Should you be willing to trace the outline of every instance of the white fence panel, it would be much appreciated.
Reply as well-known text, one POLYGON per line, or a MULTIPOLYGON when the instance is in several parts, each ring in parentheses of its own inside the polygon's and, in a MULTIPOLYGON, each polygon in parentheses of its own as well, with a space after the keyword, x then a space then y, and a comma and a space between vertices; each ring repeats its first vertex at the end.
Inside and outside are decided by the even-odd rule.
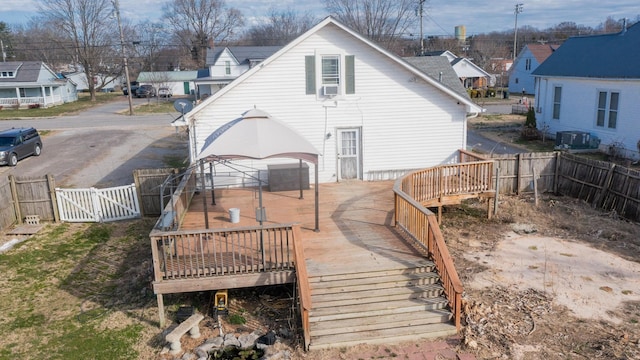
POLYGON ((88 188, 90 189, 56 189, 58 207, 61 221, 74 222, 102 222, 122 220, 140 217, 140 209, 135 184, 130 185, 104 189, 88 188))

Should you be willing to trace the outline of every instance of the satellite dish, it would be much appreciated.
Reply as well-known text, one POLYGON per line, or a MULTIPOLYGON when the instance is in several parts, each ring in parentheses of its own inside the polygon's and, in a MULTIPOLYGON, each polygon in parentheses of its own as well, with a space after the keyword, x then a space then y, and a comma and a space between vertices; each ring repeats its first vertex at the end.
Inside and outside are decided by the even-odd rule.
POLYGON ((193 105, 191 101, 184 99, 179 99, 174 101, 174 109, 182 114, 183 114, 187 113, 193 109, 193 105))

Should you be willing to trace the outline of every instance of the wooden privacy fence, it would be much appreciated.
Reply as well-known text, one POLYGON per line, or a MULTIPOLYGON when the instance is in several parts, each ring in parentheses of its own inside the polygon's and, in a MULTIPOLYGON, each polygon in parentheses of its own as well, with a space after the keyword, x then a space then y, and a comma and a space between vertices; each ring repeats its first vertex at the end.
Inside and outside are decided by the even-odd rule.
POLYGON ((0 183, 0 229, 16 223, 22 223, 26 216, 37 216, 39 220, 48 221, 58 221, 59 218, 55 204, 55 184, 53 176, 49 175, 41 177, 17 177, 9 175, 6 182, 0 183))
POLYGON ((621 216, 636 221, 640 221, 640 171, 607 162, 589 159, 570 154, 562 154, 557 173, 557 193, 581 199, 592 204, 592 206, 608 211, 614 211, 621 216))
POLYGON ((84 189, 55 189, 60 220, 70 222, 104 222, 122 220, 136 218, 140 217, 140 210, 135 183, 131 185, 101 189, 94 188, 84 189))
POLYGON ((538 191, 545 191, 580 199, 589 203, 594 207, 609 211, 614 211, 621 216, 636 221, 640 221, 640 171, 631 169, 609 162, 590 159, 579 155, 560 152, 549 152, 545 153, 524 153, 512 155, 493 155, 492 159, 496 162, 500 194, 520 194, 534 191, 534 178, 538 191))
POLYGON ((163 209, 167 204, 167 201, 161 201, 161 199, 168 199, 168 197, 162 197, 160 193, 161 192, 163 183, 170 177, 175 177, 179 172, 179 170, 175 168, 161 168, 157 169, 137 169, 133 171, 134 182, 137 188, 140 207, 141 216, 161 216, 163 209))

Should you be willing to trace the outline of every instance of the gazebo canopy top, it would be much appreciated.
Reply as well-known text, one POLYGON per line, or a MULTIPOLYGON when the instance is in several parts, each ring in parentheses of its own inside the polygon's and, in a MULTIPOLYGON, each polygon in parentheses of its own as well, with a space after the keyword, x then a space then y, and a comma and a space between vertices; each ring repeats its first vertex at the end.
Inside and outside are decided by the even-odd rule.
POLYGON ((282 157, 300 159, 317 164, 319 152, 311 143, 296 131, 264 111, 257 109, 248 110, 239 118, 222 125, 208 136, 197 159, 262 159, 282 157))

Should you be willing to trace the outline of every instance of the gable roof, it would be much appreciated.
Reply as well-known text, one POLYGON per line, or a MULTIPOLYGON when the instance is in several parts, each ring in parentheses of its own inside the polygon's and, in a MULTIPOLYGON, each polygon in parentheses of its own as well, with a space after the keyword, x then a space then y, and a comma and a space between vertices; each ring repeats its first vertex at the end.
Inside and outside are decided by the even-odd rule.
POLYGON ((468 97, 468 94, 447 58, 443 56, 421 56, 417 57, 405 57, 403 59, 431 77, 437 80, 450 88, 454 91, 463 96, 468 97))
POLYGON ((484 110, 472 101, 468 96, 463 96, 419 70, 401 58, 376 44, 370 40, 343 24, 331 16, 328 16, 306 32, 295 39, 262 62, 262 66, 256 66, 243 73, 229 84, 203 101, 187 114, 185 115, 188 121, 200 111, 234 88, 246 79, 250 77, 255 73, 277 59, 282 55, 325 27, 330 25, 334 25, 350 35, 354 37, 383 55, 394 61, 399 65, 430 84, 467 106, 467 112, 481 112, 484 110))
POLYGON ((539 76, 579 77, 594 78, 640 79, 640 68, 638 60, 640 53, 640 21, 629 28, 618 33, 578 37, 572 37, 568 39, 534 71, 532 75, 539 76))
POLYGON ((38 61, 15 61, 11 62, 0 62, 0 72, 11 71, 15 74, 15 78, 0 78, 0 82, 36 82, 38 81, 41 69, 43 68, 51 73, 51 82, 58 78, 57 75, 42 62, 38 61))
POLYGON ((532 54, 538 63, 538 64, 542 64, 555 50, 559 48, 560 45, 554 44, 527 44, 526 46, 532 54))
POLYGON ((207 50, 206 63, 208 65, 214 65, 218 59, 226 49, 236 60, 240 64, 247 64, 253 61, 262 61, 275 53, 283 47, 281 46, 230 46, 226 47, 222 47, 210 49, 207 50))

